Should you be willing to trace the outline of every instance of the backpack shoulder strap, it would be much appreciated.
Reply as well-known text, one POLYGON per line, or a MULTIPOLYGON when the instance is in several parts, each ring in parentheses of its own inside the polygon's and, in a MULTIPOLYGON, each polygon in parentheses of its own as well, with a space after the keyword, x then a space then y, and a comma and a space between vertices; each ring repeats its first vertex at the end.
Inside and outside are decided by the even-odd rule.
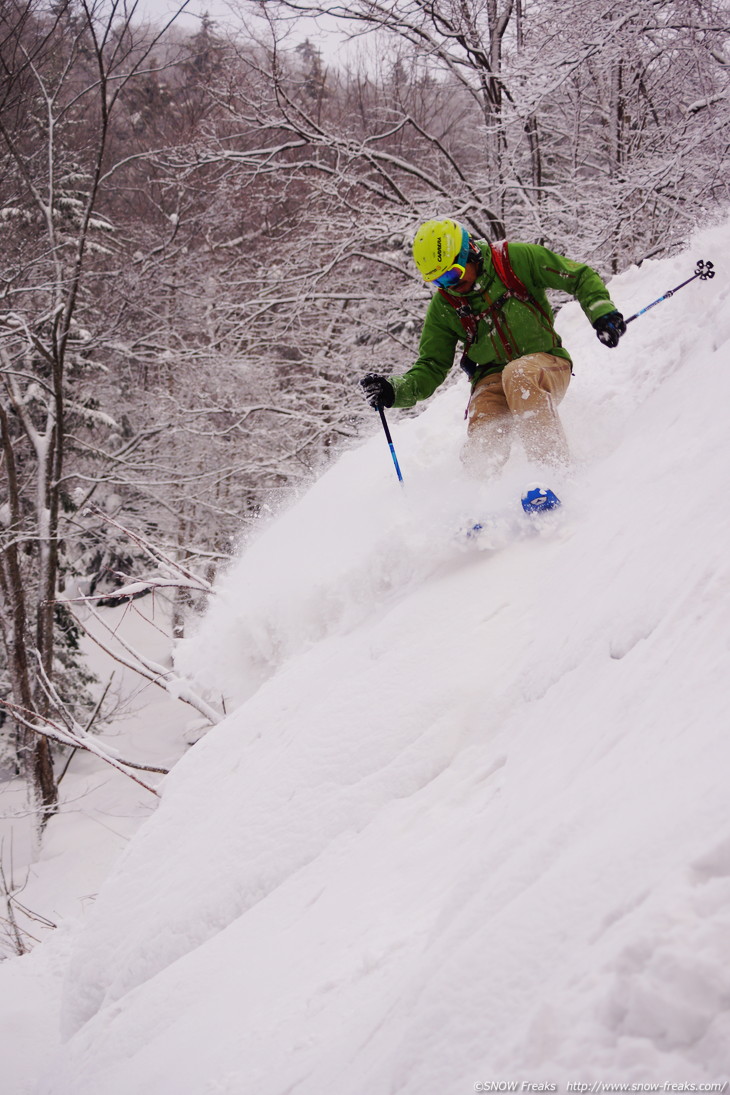
POLYGON ((438 292, 441 296, 455 311, 468 338, 472 341, 476 338, 478 318, 482 318, 477 315, 466 300, 456 297, 439 287, 438 292))
POLYGON ((500 280, 513 295, 522 300, 530 300, 532 296, 522 281, 518 278, 511 265, 508 248, 508 241, 502 240, 489 245, 495 270, 500 280))
POLYGON ((460 364, 462 368, 471 379, 476 367, 469 357, 469 350, 477 337, 479 320, 487 313, 476 314, 467 302, 450 294, 439 286, 439 293, 455 311, 464 330, 465 335, 463 351, 460 364))

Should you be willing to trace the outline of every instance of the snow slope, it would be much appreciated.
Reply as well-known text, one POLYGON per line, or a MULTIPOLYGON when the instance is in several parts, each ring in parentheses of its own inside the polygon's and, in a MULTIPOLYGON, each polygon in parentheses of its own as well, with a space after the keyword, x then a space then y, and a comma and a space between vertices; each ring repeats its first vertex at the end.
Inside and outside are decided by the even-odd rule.
MULTIPOLYGON (((60 783, 59 809, 47 826, 40 849, 35 847, 34 830, 24 780, 3 782, 0 792, 0 853, 7 882, 27 911, 14 910, 26 946, 35 946, 31 954, 0 963, 0 1091, 5 1095, 24 1092, 48 1050, 58 1042, 59 1011, 63 976, 75 935, 113 863, 132 836, 153 811, 157 798, 89 752, 77 751, 60 783)), ((105 691, 109 722, 96 728, 99 742, 117 756, 158 767, 172 767, 199 733, 190 708, 136 674, 84 636, 81 641, 86 663, 97 676, 99 694, 105 691)), ((106 625, 153 661, 163 665, 171 654, 171 605, 161 593, 99 612, 106 625)), ((109 649, 124 655, 107 628, 96 624, 78 604, 75 608, 91 632, 97 634, 109 649)), ((160 775, 146 774, 150 782, 160 782, 160 775)), ((5 931, 1 943, 8 944, 10 933, 5 931)))
MULTIPOLYGON (((436 396, 419 418, 390 418, 407 488, 398 488, 382 433, 340 459, 299 503, 264 530, 229 574, 198 636, 180 651, 180 664, 237 709, 183 758, 166 780, 162 804, 133 840, 100 895, 67 967, 62 1020, 66 1040, 33 1090, 39 1095, 330 1095, 457 1095, 493 1081, 723 1083, 730 1075, 730 816, 728 812, 729 504, 730 308, 722 269, 713 283, 692 285, 635 323, 617 351, 601 348, 576 305, 563 309, 559 324, 577 365, 562 415, 577 458, 573 479, 560 484, 566 510, 539 535, 526 532, 515 502, 528 470, 518 453, 496 485, 470 484, 458 464, 466 389, 461 383, 436 396), (481 550, 460 548, 451 533, 468 515, 498 514, 481 550)), ((719 259, 730 247, 730 224, 695 239, 685 255, 631 269, 612 282, 613 299, 628 314, 691 274, 696 258, 719 259)))

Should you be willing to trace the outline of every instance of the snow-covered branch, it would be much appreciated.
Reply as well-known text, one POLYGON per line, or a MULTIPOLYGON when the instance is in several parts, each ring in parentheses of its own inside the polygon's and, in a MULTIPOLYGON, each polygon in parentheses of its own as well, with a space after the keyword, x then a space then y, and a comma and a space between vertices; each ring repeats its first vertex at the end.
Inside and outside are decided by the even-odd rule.
MULTIPOLYGON (((79 603, 83 604, 90 615, 108 637, 106 641, 102 640, 99 633, 90 630, 77 614, 73 614, 78 624, 99 648, 120 664, 130 669, 166 692, 174 698, 194 708, 212 726, 221 721, 223 716, 193 691, 188 682, 136 649, 113 628, 105 620, 95 607, 95 598, 86 597, 64 603, 70 606, 79 603)), ((140 583, 141 591, 155 588, 154 584, 140 583)), ((171 583, 163 588, 178 588, 177 583, 171 583)), ((132 583, 131 589, 139 583, 132 583)), ((131 598, 135 593, 127 593, 131 598)))
POLYGON ((117 758, 99 744, 98 740, 89 734, 76 722, 72 722, 70 727, 4 699, 0 699, 0 705, 20 724, 32 733, 66 746, 83 749, 95 755, 99 759, 122 773, 147 790, 159 797, 159 792, 155 787, 136 776, 133 772, 137 770, 168 774, 166 769, 140 764, 117 758))

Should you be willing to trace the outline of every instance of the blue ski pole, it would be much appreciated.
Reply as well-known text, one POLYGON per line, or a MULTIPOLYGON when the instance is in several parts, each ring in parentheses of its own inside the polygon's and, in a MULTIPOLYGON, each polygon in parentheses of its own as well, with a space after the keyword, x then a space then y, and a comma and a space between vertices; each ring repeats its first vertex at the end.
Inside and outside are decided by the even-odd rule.
POLYGON ((715 276, 714 265, 711 261, 706 262, 700 259, 696 266, 695 273, 689 278, 673 289, 669 290, 662 296, 635 314, 625 320, 626 325, 627 324, 638 318, 656 305, 669 298, 680 289, 694 280, 698 278, 703 281, 713 278, 715 276))
POLYGON ((385 417, 383 404, 378 402, 377 407, 381 420, 396 472, 399 482, 403 483, 403 477, 398 462, 389 428, 385 417))

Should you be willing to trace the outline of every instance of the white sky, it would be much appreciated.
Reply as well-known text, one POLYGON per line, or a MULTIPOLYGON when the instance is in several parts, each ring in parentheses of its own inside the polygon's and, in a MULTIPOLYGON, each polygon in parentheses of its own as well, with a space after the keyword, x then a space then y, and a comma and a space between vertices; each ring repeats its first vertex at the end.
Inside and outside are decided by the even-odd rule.
MULTIPOLYGON (((179 25, 192 28, 198 25, 201 18, 206 11, 215 20, 225 23, 234 23, 238 20, 235 11, 236 5, 223 0, 190 0, 185 9, 178 17, 177 21, 179 25)), ((138 8, 139 13, 150 19, 161 22, 176 12, 182 5, 182 0, 179 4, 172 0, 140 0, 138 8)))
MULTIPOLYGON (((327 26, 324 20, 302 19, 292 30, 292 46, 308 37, 314 42, 321 51, 326 62, 341 61, 349 54, 361 50, 363 45, 362 38, 350 47, 343 40, 343 36, 336 31, 334 21, 327 26)), ((190 0, 184 10, 177 18, 176 25, 193 33, 198 28, 201 19, 206 12, 222 29, 224 25, 234 27, 239 26, 242 18, 242 7, 233 0, 190 0)), ((138 10, 140 16, 162 23, 181 8, 182 0, 140 0, 138 10)), ((243 13, 249 17, 251 11, 243 13)))

